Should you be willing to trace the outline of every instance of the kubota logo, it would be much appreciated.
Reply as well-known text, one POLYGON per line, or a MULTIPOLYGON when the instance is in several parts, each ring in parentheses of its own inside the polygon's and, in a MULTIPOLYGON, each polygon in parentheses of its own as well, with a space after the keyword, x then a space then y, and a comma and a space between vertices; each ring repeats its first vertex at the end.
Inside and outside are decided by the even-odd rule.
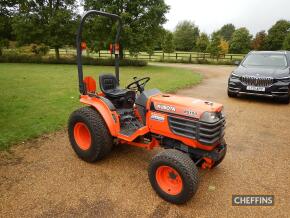
POLYGON ((166 105, 158 104, 157 107, 157 109, 162 110, 172 111, 175 112, 176 110, 176 108, 175 107, 166 105))

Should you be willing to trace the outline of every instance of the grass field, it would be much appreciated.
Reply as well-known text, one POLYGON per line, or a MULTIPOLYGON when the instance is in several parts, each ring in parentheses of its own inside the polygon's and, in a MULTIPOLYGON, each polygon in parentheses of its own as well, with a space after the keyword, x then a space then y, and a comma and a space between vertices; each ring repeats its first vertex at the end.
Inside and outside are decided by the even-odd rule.
MULTIPOLYGON (((66 124, 69 114, 76 108, 81 106, 78 100, 78 90, 76 66, 72 65, 54 65, 32 64, 0 64, 0 150, 9 148, 9 146, 37 136, 63 128, 66 124)), ((151 80, 148 84, 147 88, 151 88, 156 87, 163 91, 173 92, 178 89, 199 83, 201 79, 201 75, 192 73, 190 70, 164 67, 146 66, 148 67, 121 67, 121 86, 123 86, 131 81, 133 76, 141 77, 150 76, 151 80)), ((113 72, 113 67, 106 67, 84 66, 84 72, 88 75, 93 75, 96 79, 99 73, 104 73, 113 72)))

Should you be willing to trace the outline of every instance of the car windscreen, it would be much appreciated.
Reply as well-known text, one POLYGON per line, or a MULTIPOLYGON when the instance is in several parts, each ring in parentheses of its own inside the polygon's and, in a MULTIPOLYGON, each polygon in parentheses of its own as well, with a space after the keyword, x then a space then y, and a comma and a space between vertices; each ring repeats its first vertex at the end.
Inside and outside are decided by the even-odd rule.
POLYGON ((269 67, 282 68, 287 67, 287 60, 285 55, 279 54, 251 54, 246 57, 247 58, 243 61, 242 65, 248 67, 262 67, 264 66, 269 67))

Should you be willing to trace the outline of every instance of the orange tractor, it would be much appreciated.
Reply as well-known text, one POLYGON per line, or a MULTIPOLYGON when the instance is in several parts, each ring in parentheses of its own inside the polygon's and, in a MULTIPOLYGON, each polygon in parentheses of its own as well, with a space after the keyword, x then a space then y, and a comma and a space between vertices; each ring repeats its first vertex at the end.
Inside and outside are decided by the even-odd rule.
POLYGON ((68 127, 69 138, 73 149, 80 158, 88 162, 94 162, 103 158, 111 151, 113 145, 124 144, 149 149, 160 147, 165 149, 152 158, 148 171, 150 183, 158 195, 167 201, 177 204, 185 203, 195 194, 198 184, 198 167, 204 168, 212 168, 221 163, 226 153, 226 145, 224 138, 225 118, 223 114, 223 106, 220 104, 188 97, 165 94, 156 89, 145 90, 145 85, 150 81, 149 77, 139 79, 134 77, 132 83, 125 88, 119 88, 119 57, 118 46, 121 28, 121 20, 118 15, 92 10, 83 15, 77 34, 77 54, 80 100, 85 106, 73 112, 69 118, 68 127), (115 74, 100 74, 99 79, 100 92, 96 92, 96 82, 91 76, 83 78, 82 61, 82 41, 81 36, 84 22, 89 15, 96 15, 108 17, 118 21, 116 38, 113 47, 115 58, 115 74))

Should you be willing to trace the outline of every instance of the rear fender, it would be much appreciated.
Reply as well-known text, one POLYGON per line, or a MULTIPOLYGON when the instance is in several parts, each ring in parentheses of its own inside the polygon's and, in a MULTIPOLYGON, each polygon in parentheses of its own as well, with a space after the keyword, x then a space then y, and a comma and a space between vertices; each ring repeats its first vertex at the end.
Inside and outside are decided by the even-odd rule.
POLYGON ((89 105, 95 108, 100 114, 104 120, 112 136, 116 137, 118 132, 120 131, 120 127, 118 115, 115 110, 111 110, 107 104, 100 98, 95 97, 91 97, 87 95, 81 95, 80 98, 80 102, 84 104, 89 105))

